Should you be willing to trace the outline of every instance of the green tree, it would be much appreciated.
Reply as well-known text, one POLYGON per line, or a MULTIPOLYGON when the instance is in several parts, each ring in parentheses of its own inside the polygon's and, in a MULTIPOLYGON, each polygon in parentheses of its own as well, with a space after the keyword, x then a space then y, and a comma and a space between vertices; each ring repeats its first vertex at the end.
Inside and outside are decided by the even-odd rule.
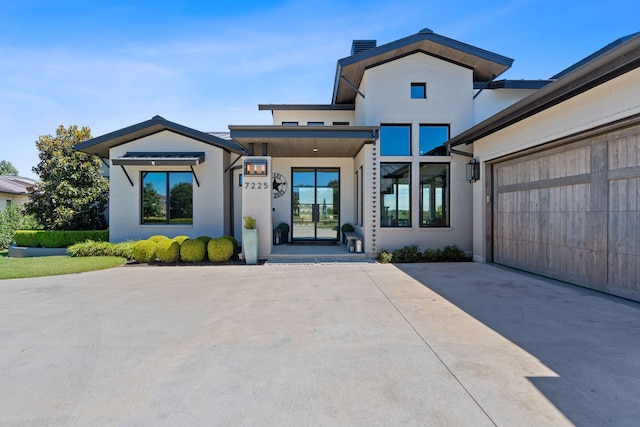
POLYGON ((170 193, 170 217, 172 220, 185 219, 189 219, 193 217, 193 187, 191 183, 187 182, 181 182, 171 188, 170 193))
POLYGON ((108 197, 108 182, 102 175, 102 163, 98 157, 76 151, 74 145, 91 138, 90 128, 85 127, 79 128, 73 124, 68 129, 59 125, 55 136, 49 135, 40 136, 36 144, 39 151, 40 162, 32 169, 41 178, 30 194, 30 200, 25 206, 25 212, 32 214, 45 229, 56 230, 106 229, 105 209, 108 197))
POLYGON ((16 168, 11 164, 11 162, 4 160, 0 160, 0 176, 17 176, 18 172, 16 168))
POLYGON ((144 218, 149 218, 149 219, 162 216, 163 215, 162 210, 161 201, 160 197, 158 193, 151 182, 147 182, 143 188, 143 214, 144 218))

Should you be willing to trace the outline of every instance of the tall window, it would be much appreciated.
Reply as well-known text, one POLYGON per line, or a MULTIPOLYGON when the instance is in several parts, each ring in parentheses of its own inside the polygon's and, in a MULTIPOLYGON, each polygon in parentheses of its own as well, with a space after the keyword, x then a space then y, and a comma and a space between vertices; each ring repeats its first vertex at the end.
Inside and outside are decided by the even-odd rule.
POLYGON ((419 138, 419 152, 421 156, 447 156, 447 149, 443 144, 449 140, 449 125, 420 125, 419 138))
POLYGON ((411 227, 411 163, 382 163, 381 166, 380 196, 382 204, 381 215, 381 227, 411 227))
POLYGON ((142 172, 142 224, 193 224, 193 187, 192 182, 193 176, 191 172, 142 172))
POLYGON ((420 168, 420 227, 449 227, 449 173, 450 165, 447 163, 421 163, 420 168))
POLYGON ((411 156, 411 125, 407 124, 399 125, 381 125, 380 129, 381 151, 382 156, 411 156))

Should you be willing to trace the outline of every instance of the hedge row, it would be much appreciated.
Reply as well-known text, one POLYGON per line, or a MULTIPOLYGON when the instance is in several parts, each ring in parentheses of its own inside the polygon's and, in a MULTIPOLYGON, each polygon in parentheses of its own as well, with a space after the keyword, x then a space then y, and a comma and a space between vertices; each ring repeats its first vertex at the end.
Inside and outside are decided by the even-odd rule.
POLYGON ((88 240, 99 241, 109 241, 109 235, 108 230, 51 231, 45 230, 17 230, 14 234, 14 240, 17 246, 26 247, 64 248, 88 240))
POLYGON ((165 236, 155 235, 146 240, 142 240, 134 243, 133 248, 133 258, 136 262, 145 263, 156 261, 171 263, 179 261, 190 262, 201 262, 207 259, 212 262, 223 262, 229 260, 234 254, 237 247, 237 243, 236 239, 230 236, 225 236, 218 238, 211 238, 207 236, 202 236, 195 239, 191 239, 186 236, 181 236, 171 239, 165 236))

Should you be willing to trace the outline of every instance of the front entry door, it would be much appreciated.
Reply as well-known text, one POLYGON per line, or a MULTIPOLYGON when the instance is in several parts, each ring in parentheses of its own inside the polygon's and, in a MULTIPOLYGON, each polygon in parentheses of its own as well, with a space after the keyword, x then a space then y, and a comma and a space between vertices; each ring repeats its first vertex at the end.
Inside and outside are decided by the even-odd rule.
POLYGON ((292 237, 294 241, 337 241, 339 237, 339 188, 340 176, 338 168, 292 168, 292 186, 293 190, 292 197, 292 237))

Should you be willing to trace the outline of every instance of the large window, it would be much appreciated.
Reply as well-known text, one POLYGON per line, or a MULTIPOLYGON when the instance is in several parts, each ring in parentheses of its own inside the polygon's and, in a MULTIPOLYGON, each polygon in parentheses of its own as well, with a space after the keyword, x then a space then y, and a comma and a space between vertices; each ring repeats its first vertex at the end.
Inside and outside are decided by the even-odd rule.
POLYGON ((193 176, 191 172, 142 172, 142 224, 193 224, 193 187, 192 182, 193 176))
POLYGON ((447 156, 447 149, 443 144, 449 140, 449 125, 420 125, 419 138, 419 154, 422 156, 447 156))
POLYGON ((422 163, 420 166, 420 227, 449 227, 449 163, 422 163))
POLYGON ((381 227, 411 227, 411 163, 381 163, 381 189, 380 193, 382 205, 381 214, 381 227))
POLYGON ((382 156, 411 156, 411 125, 381 125, 380 129, 381 151, 382 156))

